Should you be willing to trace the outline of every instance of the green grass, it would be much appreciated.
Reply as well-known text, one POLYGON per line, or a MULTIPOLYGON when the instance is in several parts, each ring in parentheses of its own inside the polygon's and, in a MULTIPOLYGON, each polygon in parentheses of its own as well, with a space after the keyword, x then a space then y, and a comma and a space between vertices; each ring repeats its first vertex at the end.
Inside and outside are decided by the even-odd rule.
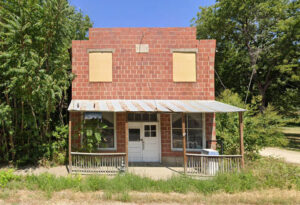
POLYGON ((300 167, 286 163, 277 159, 269 158, 262 158, 257 160, 248 162, 246 167, 243 172, 228 174, 221 174, 211 179, 205 180, 199 180, 184 176, 179 176, 164 180, 151 180, 153 179, 137 176, 132 174, 118 175, 112 178, 111 177, 91 175, 92 176, 77 176, 57 177, 51 174, 31 175, 20 177, 10 177, 5 186, 6 189, 17 189, 40 190, 44 191, 47 196, 51 197, 51 193, 68 189, 84 192, 91 192, 100 190, 104 191, 105 198, 110 199, 112 194, 118 194, 119 200, 125 202, 130 201, 130 197, 129 192, 133 191, 150 192, 161 192, 166 193, 173 192, 182 193, 193 192, 209 194, 217 191, 231 193, 241 192, 249 190, 260 190, 268 188, 293 189, 300 190, 300 167))

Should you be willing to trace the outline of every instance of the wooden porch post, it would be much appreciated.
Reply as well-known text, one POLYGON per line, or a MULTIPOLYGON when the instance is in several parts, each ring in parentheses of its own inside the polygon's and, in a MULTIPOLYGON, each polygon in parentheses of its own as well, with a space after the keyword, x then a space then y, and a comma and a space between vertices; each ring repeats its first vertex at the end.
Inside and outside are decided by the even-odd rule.
POLYGON ((186 175, 187 164, 186 149, 186 137, 185 126, 186 128, 185 121, 185 113, 182 113, 182 133, 183 139, 182 137, 183 141, 183 151, 184 167, 184 172, 186 175))
POLYGON ((129 135, 128 130, 128 114, 126 111, 125 124, 125 151, 126 155, 125 157, 125 161, 126 171, 128 168, 128 136, 129 138, 128 133, 129 135))
POLYGON ((244 148, 243 133, 243 113, 241 112, 239 112, 239 123, 240 139, 240 153, 242 157, 241 162, 241 167, 244 168, 244 148))
POLYGON ((69 142, 69 148, 68 146, 69 150, 69 173, 72 173, 72 163, 71 148, 72 138, 71 133, 72 129, 71 128, 72 124, 71 120, 71 116, 69 116, 70 120, 69 118, 69 140, 68 138, 69 142))

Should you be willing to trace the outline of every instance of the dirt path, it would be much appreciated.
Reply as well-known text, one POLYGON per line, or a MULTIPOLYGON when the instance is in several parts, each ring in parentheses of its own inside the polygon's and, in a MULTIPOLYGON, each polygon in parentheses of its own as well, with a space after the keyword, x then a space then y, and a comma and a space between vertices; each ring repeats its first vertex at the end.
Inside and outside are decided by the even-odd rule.
POLYGON ((263 156, 271 156, 279 158, 282 158, 287 162, 291 163, 300 164, 300 152, 296 151, 293 151, 280 148, 273 148, 269 147, 260 151, 260 154, 263 156))

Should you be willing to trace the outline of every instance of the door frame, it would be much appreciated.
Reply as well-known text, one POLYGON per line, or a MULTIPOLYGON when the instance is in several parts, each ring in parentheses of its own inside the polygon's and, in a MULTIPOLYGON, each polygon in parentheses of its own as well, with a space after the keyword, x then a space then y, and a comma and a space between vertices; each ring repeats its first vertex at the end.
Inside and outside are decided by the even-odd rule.
MULTIPOLYGON (((128 130, 126 130, 129 135, 129 129, 132 128, 140 127, 142 133, 144 136, 144 125, 150 124, 151 125, 156 125, 157 129, 157 134, 156 132, 157 136, 158 146, 159 161, 157 161, 161 163, 161 133, 160 118, 159 113, 157 117, 159 119, 155 122, 128 122, 128 130)), ((128 147, 129 145, 129 138, 128 140, 128 147)))

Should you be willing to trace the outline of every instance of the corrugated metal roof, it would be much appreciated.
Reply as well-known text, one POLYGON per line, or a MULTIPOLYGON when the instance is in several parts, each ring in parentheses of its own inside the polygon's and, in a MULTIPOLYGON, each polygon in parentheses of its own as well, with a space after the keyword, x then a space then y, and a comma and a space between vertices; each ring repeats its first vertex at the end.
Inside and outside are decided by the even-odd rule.
POLYGON ((106 112, 174 112, 197 113, 204 113, 227 112, 243 112, 247 110, 240 108, 223 103, 217 101, 211 100, 72 100, 69 106, 68 111, 82 111, 93 112, 97 111, 106 112))

